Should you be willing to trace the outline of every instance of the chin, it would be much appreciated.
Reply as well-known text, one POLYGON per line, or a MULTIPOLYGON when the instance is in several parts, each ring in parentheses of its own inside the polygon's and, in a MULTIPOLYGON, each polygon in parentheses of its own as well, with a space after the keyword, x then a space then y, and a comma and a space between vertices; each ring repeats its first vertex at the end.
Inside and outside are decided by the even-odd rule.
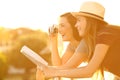
POLYGON ((83 33, 79 33, 79 36, 83 37, 85 35, 83 33))

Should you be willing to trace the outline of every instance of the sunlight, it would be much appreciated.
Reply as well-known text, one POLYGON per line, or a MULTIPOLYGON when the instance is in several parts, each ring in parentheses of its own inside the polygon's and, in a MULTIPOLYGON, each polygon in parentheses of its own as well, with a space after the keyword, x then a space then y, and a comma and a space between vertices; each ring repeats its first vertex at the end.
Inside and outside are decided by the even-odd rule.
MULTIPOLYGON (((10 28, 27 27, 33 29, 40 29, 46 32, 48 31, 48 27, 52 25, 57 23, 57 19, 61 13, 72 11, 79 11, 79 8, 82 2, 85 1, 89 1, 87 0, 18 0, 0 0, 0 26, 7 27, 5 28, 10 28)), ((105 18, 105 20, 112 24, 115 24, 120 25, 120 9, 118 12, 118 9, 120 6, 119 2, 114 0, 94 0, 92 1, 97 1, 104 5, 106 9, 105 18)), ((106 79, 108 77, 106 74, 106 79)), ((105 73, 107 74, 109 73, 105 73)))
MULTIPOLYGON (((43 31, 47 31, 48 27, 53 24, 57 22, 57 17, 58 19, 59 15, 65 12, 74 11, 79 11, 79 8, 82 2, 85 1, 89 1, 87 0, 59 0, 55 1, 49 0, 22 0, 18 1, 14 0, 1 0, 0 3, 0 9, 1 13, 0 18, 0 26, 3 26, 9 28, 27 27, 34 29, 42 29, 43 31)), ((120 6, 118 1, 110 0, 111 1, 105 0, 99 0, 98 2, 102 3, 106 8, 105 20, 113 24, 117 24, 120 25, 119 20, 120 22, 120 15, 119 17, 120 11, 118 12, 117 8, 120 6)), ((96 1, 98 0, 94 0, 92 1, 96 1)))

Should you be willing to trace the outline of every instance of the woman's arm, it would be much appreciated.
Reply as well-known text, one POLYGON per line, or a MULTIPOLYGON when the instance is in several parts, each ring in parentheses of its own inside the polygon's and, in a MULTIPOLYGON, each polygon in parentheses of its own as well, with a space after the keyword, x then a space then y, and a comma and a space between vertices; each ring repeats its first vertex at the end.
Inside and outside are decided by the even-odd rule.
POLYGON ((82 62, 86 62, 84 61, 88 58, 88 54, 86 53, 78 53, 76 51, 66 63, 59 67, 58 66, 59 69, 70 68, 75 68, 81 64, 82 62))
POLYGON ((51 57, 52 65, 55 66, 60 66, 62 62, 61 63, 61 59, 59 55, 58 46, 58 33, 54 34, 50 34, 49 36, 49 40, 51 53, 51 57))
POLYGON ((74 51, 70 50, 70 49, 67 45, 67 48, 64 53, 62 57, 60 57, 60 54, 58 50, 59 46, 58 47, 58 42, 57 37, 58 37, 55 33, 54 35, 50 35, 50 46, 51 50, 50 48, 51 52, 51 58, 53 66, 61 66, 67 62, 72 56, 74 53, 74 51))
POLYGON ((86 43, 85 43, 83 39, 80 43, 80 45, 79 42, 78 43, 79 45, 78 46, 77 48, 77 44, 76 47, 76 50, 73 50, 73 49, 75 46, 75 45, 73 46, 72 47, 69 43, 68 45, 65 51, 65 52, 61 58, 60 57, 58 51, 57 42, 57 38, 55 35, 53 38, 52 36, 51 49, 52 47, 51 53, 52 51, 52 61, 54 66, 59 66, 60 69, 69 68, 73 68, 78 66, 79 65, 88 58, 88 55, 86 43), (79 47, 79 51, 81 52, 80 55, 77 51, 77 50, 79 47))
POLYGON ((91 77, 95 71, 99 68, 107 52, 109 48, 109 46, 104 44, 97 44, 95 48, 94 54, 87 66, 83 67, 81 67, 73 69, 60 70, 53 68, 49 68, 44 71, 47 78, 48 77, 53 77, 58 76, 67 77, 71 77, 72 79, 72 77, 76 78, 74 77, 79 78, 84 78, 91 77))
POLYGON ((88 48, 84 40, 81 40, 75 51, 75 52, 71 58, 67 61, 68 62, 61 67, 63 67, 68 66, 66 67, 73 68, 78 67, 81 63, 87 61, 89 53, 88 55, 88 48))
POLYGON ((88 57, 88 52, 87 48, 88 50, 86 43, 82 40, 76 48, 76 50, 72 51, 71 48, 72 47, 74 46, 68 46, 68 47, 65 53, 62 58, 62 60, 63 64, 57 68, 61 69, 70 68, 74 68, 80 65, 81 63, 86 61, 88 57), (79 52, 80 52, 80 53, 79 54, 79 52))

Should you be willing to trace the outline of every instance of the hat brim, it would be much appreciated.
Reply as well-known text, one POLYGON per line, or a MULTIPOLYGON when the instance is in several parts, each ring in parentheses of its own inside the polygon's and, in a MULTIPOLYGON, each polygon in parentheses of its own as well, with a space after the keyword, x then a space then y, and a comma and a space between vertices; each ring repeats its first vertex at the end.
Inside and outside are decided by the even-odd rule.
POLYGON ((106 21, 104 21, 104 19, 95 15, 89 14, 89 13, 77 12, 71 12, 72 15, 77 18, 77 17, 82 16, 91 17, 104 22, 106 23, 106 21))

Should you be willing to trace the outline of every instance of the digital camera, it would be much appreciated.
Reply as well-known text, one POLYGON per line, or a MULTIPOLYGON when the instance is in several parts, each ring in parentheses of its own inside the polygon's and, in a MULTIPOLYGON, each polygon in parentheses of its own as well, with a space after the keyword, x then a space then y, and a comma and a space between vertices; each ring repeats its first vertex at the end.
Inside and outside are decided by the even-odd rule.
POLYGON ((48 30, 50 34, 58 33, 58 30, 57 25, 54 25, 50 27, 49 28, 48 30))

